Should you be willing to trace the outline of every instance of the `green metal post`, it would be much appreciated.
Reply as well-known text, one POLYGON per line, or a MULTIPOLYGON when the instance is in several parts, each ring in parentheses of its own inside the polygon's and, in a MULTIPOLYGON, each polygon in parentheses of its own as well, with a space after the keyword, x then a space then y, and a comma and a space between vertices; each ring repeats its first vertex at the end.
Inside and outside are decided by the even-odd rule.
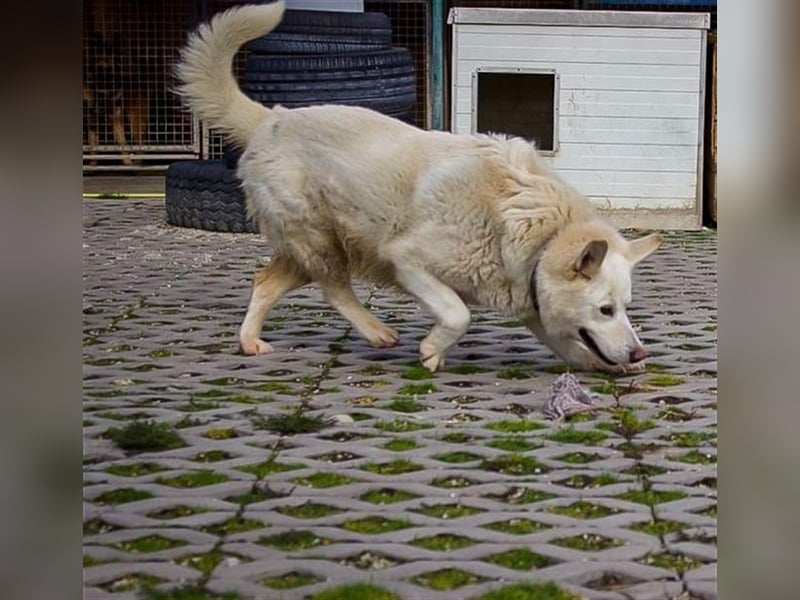
POLYGON ((444 0, 432 0, 431 27, 431 50, 430 63, 432 76, 431 86, 432 110, 431 127, 435 130, 444 130, 444 71, 445 67, 444 48, 444 34, 445 30, 444 15, 444 0))

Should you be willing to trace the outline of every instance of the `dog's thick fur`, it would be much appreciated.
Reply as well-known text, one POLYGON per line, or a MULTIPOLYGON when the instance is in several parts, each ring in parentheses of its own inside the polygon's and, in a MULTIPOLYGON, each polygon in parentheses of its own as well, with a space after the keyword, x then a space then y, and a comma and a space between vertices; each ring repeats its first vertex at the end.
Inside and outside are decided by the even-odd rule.
POLYGON ((642 367, 645 353, 626 316, 632 266, 655 250, 661 242, 657 235, 629 242, 596 213, 591 203, 544 166, 534 148, 525 140, 481 135, 464 136, 421 130, 367 109, 330 105, 295 109, 267 108, 247 98, 237 87, 231 68, 233 56, 244 42, 273 30, 283 16, 283 2, 266 5, 236 7, 218 15, 191 38, 178 65, 179 90, 192 110, 207 124, 224 132, 231 141, 245 148, 237 170, 245 188, 249 210, 277 251, 270 265, 255 276, 250 304, 240 331, 240 345, 246 354, 260 354, 272 350, 259 336, 265 316, 284 293, 313 281, 321 285, 327 300, 374 346, 391 346, 397 342, 397 333, 376 319, 358 301, 351 287, 352 276, 381 285, 395 285, 415 296, 437 322, 420 346, 421 362, 432 371, 443 365, 447 351, 460 339, 470 325, 469 303, 489 307, 517 318, 574 367, 616 371, 642 367))

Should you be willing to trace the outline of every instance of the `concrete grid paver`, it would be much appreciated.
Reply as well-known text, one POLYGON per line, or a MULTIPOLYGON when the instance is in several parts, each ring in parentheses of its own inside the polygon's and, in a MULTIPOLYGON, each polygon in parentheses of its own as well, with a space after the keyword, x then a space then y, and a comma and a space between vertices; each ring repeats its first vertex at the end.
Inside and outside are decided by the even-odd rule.
POLYGON ((413 301, 388 290, 356 289, 378 317, 400 331, 400 346, 382 351, 370 348, 311 286, 289 295, 268 318, 263 334, 277 350, 272 355, 247 358, 236 353, 236 332, 247 303, 252 273, 271 251, 262 237, 177 229, 164 224, 161 201, 103 201, 84 204, 84 557, 87 598, 129 598, 146 585, 169 586, 197 580, 214 592, 236 591, 246 598, 304 598, 343 582, 370 581, 407 598, 472 598, 513 581, 553 581, 586 599, 714 598, 716 571, 716 236, 708 232, 667 233, 664 247, 636 269, 631 317, 652 355, 647 373, 610 381, 596 373, 578 376, 607 402, 628 412, 602 411, 566 425, 543 420, 544 393, 563 365, 518 325, 488 311, 475 311, 472 329, 449 355, 445 371, 418 380, 417 345, 432 321, 413 301), (104 434, 140 418, 173 425, 185 444, 179 448, 133 455, 121 450, 104 434), (265 419, 291 412, 325 418, 321 431, 282 436, 265 428, 265 419), (433 589, 427 574, 450 567, 465 572, 463 588, 433 589), (297 589, 275 590, 262 581, 289 573, 309 575, 297 589), (539 557, 540 567, 513 563, 507 552, 525 548, 539 557), (195 487, 178 487, 183 476, 207 472, 213 478, 195 487), (129 469, 150 462, 139 474, 129 469))

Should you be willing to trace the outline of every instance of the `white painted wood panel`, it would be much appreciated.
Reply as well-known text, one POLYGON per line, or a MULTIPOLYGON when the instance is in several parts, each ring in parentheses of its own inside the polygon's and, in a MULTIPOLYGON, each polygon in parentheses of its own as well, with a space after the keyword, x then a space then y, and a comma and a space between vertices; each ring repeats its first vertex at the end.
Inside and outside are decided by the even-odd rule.
POLYGON ((647 29, 623 27, 594 27, 554 26, 508 25, 489 27, 485 25, 464 24, 457 26, 460 36, 468 36, 473 34, 484 35, 494 35, 501 26, 503 35, 513 35, 517 34, 541 37, 553 36, 558 37, 568 36, 575 37, 638 38, 655 39, 697 39, 698 31, 694 30, 647 28, 647 29))
POLYGON ((473 73, 478 69, 527 70, 555 70, 559 76, 557 153, 544 159, 567 180, 599 206, 614 209, 667 209, 692 211, 696 208, 698 151, 701 122, 702 31, 676 29, 456 24, 452 96, 453 130, 458 133, 472 132, 473 73))

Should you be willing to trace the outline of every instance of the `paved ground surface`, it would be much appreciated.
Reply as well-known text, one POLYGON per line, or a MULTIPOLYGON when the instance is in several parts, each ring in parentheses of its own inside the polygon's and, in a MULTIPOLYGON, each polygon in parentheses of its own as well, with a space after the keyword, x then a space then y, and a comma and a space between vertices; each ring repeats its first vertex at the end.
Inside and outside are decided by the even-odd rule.
POLYGON ((647 373, 610 381, 593 373, 579 375, 612 408, 567 424, 547 422, 540 413, 546 390, 564 366, 521 328, 490 312, 476 312, 471 331, 450 355, 447 370, 432 377, 416 366, 417 344, 432 321, 410 299, 361 287, 359 295, 379 317, 401 331, 401 345, 377 352, 355 335, 312 286, 291 294, 274 312, 263 332, 277 352, 258 358, 237 355, 235 334, 248 298, 251 274, 271 252, 261 237, 177 229, 164 224, 160 201, 92 201, 85 203, 84 236, 84 557, 86 598, 138 598, 151 586, 162 590, 193 582, 215 594, 234 592, 243 598, 306 598, 347 582, 370 582, 407 599, 475 598, 513 582, 553 580, 566 590, 589 599, 716 598, 716 236, 708 232, 666 234, 666 245, 636 271, 632 316, 653 356, 647 373), (130 425, 142 430, 124 438, 130 425))

